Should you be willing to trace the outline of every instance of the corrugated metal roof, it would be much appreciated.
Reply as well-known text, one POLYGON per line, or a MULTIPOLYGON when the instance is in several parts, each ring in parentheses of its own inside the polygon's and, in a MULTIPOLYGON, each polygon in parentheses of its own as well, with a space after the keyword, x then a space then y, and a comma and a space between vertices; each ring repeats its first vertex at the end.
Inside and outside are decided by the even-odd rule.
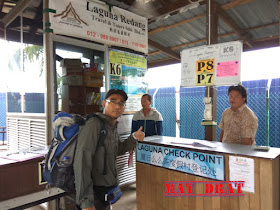
MULTIPOLYGON (((209 0, 153 0, 148 4, 141 3, 137 0, 102 0, 112 5, 116 6, 148 18, 149 39, 152 41, 149 45, 148 62, 158 62, 157 65, 161 65, 160 60, 169 60, 172 62, 180 62, 180 52, 185 49, 207 44, 206 43, 206 27, 207 23, 206 10, 206 4, 209 0)), ((243 38, 245 44, 243 50, 249 50, 262 48, 279 46, 279 7, 280 3, 276 0, 211 0, 222 8, 222 12, 217 10, 218 18, 218 43, 233 41, 243 38), (222 19, 223 14, 231 19, 225 23, 222 19), (238 26, 235 28, 228 23, 233 22, 238 26)), ((25 24, 25 28, 29 29, 30 33, 36 31, 36 35, 41 36, 37 40, 41 39, 43 26, 42 17, 42 0, 37 0, 32 3, 24 12, 24 17, 29 19, 25 24), (29 15, 25 14, 29 10, 29 15)), ((17 0, 4 0, 0 7, 0 18, 3 18, 12 8, 12 5, 16 5, 21 1, 17 0)), ((8 35, 18 29, 18 25, 7 27, 8 35)), ((0 30, 0 36, 3 36, 3 31, 0 30)), ((3 27, 0 19, 0 29, 3 27)), ((34 32, 31 36, 33 41, 34 32)))
MULTIPOLYGON (((232 18, 241 30, 245 30, 252 29, 248 31, 252 41, 262 38, 279 36, 279 25, 275 24, 271 26, 255 29, 251 28, 261 26, 279 21, 278 7, 276 0, 256 0, 245 4, 231 8, 226 10, 227 14, 232 18)), ((155 41, 166 48, 170 48, 182 45, 186 45, 186 46, 172 50, 178 53, 184 49, 185 49, 206 44, 205 41, 200 41, 206 38, 206 29, 207 19, 206 21, 206 15, 192 21, 172 27, 154 34, 149 35, 149 39, 155 41), (190 43, 198 41, 198 43, 192 44, 190 43)), ((177 14, 162 20, 159 20, 149 24, 149 31, 152 31, 160 27, 165 27, 206 13, 206 4, 177 14)), ((227 42, 237 40, 240 38, 226 23, 219 19, 218 24, 218 33, 220 36, 217 42, 227 42)), ((158 54, 151 53, 157 50, 151 49, 148 59, 149 61, 153 61, 162 59, 165 57, 158 54)), ((218 0, 220 1, 216 1, 220 6, 233 1, 218 0)))

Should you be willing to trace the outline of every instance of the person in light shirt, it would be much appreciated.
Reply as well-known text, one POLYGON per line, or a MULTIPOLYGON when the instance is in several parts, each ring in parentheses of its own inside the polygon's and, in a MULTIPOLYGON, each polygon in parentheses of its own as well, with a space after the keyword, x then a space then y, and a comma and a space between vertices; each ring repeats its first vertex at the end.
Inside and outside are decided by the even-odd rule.
POLYGON ((221 121, 218 127, 222 130, 220 136, 220 142, 239 144, 250 145, 256 145, 255 139, 258 126, 258 119, 254 112, 247 106, 247 91, 245 87, 241 85, 237 85, 229 87, 228 92, 228 97, 229 103, 231 107, 226 109, 223 113, 221 121))

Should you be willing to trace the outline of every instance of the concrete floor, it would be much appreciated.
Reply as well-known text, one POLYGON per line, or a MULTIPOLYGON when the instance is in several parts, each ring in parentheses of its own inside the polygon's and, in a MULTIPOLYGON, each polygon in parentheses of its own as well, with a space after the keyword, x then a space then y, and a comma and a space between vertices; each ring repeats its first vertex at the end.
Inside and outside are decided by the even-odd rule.
MULTIPOLYGON (((112 209, 115 210, 137 210, 136 197, 136 184, 134 183, 135 184, 128 185, 121 188, 123 193, 122 197, 121 198, 118 202, 114 204, 112 209)), ((36 206, 34 207, 26 209, 28 210, 45 210, 45 208, 41 206, 36 206)), ((69 207, 69 206, 65 208, 61 208, 61 210, 75 210, 75 207, 69 207)))

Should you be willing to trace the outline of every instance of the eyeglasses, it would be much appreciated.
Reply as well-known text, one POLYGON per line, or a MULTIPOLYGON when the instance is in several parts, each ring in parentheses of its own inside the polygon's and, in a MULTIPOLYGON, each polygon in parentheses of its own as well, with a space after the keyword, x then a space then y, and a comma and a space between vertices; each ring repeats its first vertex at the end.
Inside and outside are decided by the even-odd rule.
POLYGON ((114 99, 105 99, 105 101, 113 104, 116 105, 118 104, 120 107, 124 107, 125 106, 125 102, 118 102, 114 99))

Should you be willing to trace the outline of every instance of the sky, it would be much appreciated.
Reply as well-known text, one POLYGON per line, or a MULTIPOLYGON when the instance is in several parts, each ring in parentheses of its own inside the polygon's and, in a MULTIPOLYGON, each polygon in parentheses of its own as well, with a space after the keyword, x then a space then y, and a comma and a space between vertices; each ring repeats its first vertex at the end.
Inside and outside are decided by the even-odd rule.
MULTIPOLYGON (((6 41, 0 39, 0 64, 1 68, 0 83, 0 92, 10 91, 19 92, 45 92, 45 80, 44 76, 39 77, 39 67, 37 63, 27 64, 25 65, 26 71, 25 73, 18 71, 10 71, 7 66, 8 66, 9 57, 12 56, 19 45, 19 43, 9 43, 6 41)), ((276 78, 280 78, 280 67, 279 63, 280 47, 277 47, 260 50, 241 53, 241 77, 242 81, 276 78)), ((180 86, 181 68, 181 64, 175 64, 162 67, 148 69, 146 76, 146 78, 150 88, 166 87, 175 86, 180 86)))

